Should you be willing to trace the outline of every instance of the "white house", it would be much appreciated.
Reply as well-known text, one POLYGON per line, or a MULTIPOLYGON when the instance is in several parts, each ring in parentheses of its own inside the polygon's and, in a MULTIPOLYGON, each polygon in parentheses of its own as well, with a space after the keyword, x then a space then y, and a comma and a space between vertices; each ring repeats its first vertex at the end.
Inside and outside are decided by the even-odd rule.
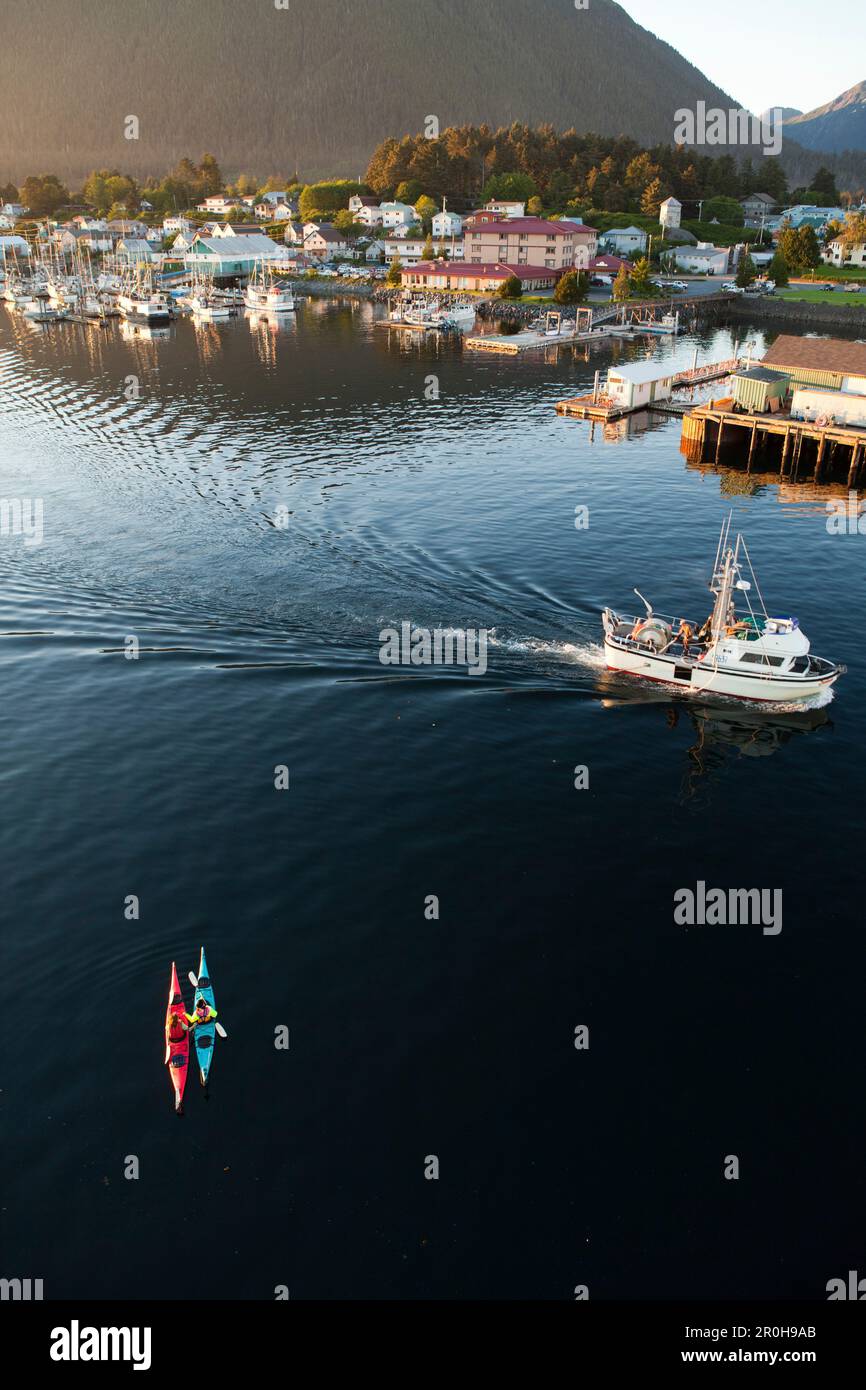
POLYGON ((65 255, 79 248, 92 253, 112 251, 114 244, 114 239, 108 229, 100 231, 87 230, 74 226, 64 226, 54 230, 52 234, 52 240, 65 255))
POLYGON ((255 214, 259 219, 274 222, 284 222, 290 220, 293 214, 291 209, 287 204, 283 203, 272 207, 270 204, 257 204, 255 208, 255 214))
POLYGON ((725 275, 730 268, 731 254, 729 248, 718 248, 708 243, 699 243, 695 246, 679 245, 664 253, 666 257, 673 257, 678 268, 693 273, 709 273, 715 275, 725 275))
POLYGON ((208 196, 202 203, 197 206, 197 211, 224 215, 234 209, 237 203, 235 198, 224 195, 208 196))
POLYGON ((185 252, 190 248, 198 237, 202 236, 203 233, 198 229, 192 227, 184 232, 180 232, 172 243, 171 250, 178 253, 185 252))
POLYGON ((434 239, 445 240, 455 237, 462 237, 463 229, 463 219, 459 214, 442 210, 432 218, 432 234, 434 239))
POLYGON ((29 210, 25 205, 13 202, 7 202, 2 205, 2 211, 3 215, 14 220, 25 216, 29 210))
POLYGON ((192 224, 188 218, 181 216, 170 216, 163 219, 163 234, 166 236, 179 233, 186 233, 191 230, 192 224))
POLYGON ((419 219, 413 207, 403 203, 393 201, 381 203, 380 208, 382 224, 386 229, 400 227, 408 227, 417 223, 419 219))
POLYGON ((866 267, 866 241, 850 246, 843 244, 841 240, 837 238, 830 242, 824 249, 822 253, 822 260, 837 267, 854 266, 866 267))
POLYGON ((380 206, 373 200, 366 199, 362 200, 353 198, 350 202, 350 210, 355 221, 370 229, 381 226, 384 220, 384 215, 380 206), (362 206, 356 207, 352 206, 352 202, 361 202, 362 206))
POLYGON ((641 255, 646 252, 649 233, 633 225, 622 228, 614 228, 600 235, 599 245, 620 256, 641 255))
POLYGON ((682 206, 676 198, 670 197, 660 204, 659 223, 664 228, 676 229, 680 227, 682 206))
POLYGON ((424 259, 424 248, 427 238, 403 237, 384 237, 385 257, 389 261, 397 257, 404 266, 416 264, 424 259))
POLYGON ((320 224, 313 229, 313 224, 306 224, 312 227, 308 234, 305 225, 304 245, 303 249, 307 255, 320 259, 330 259, 334 257, 347 257, 352 255, 352 245, 345 235, 331 226, 320 224))
POLYGON ((386 257, 386 245, 385 241, 374 238, 367 242, 358 242, 359 248, 363 248, 365 259, 369 262, 380 262, 386 257))
POLYGON ((525 217, 526 202, 510 200, 500 200, 494 199, 487 202, 484 206, 484 211, 497 213, 509 219, 521 219, 525 217))

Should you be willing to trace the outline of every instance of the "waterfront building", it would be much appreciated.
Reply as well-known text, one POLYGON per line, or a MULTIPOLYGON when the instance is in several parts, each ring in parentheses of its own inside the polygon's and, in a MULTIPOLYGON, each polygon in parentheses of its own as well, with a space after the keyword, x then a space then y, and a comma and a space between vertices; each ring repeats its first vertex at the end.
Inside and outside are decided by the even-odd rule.
POLYGON ((866 394, 866 343, 828 338, 809 338, 782 334, 765 353, 761 365, 785 372, 790 378, 793 385, 819 386, 857 394, 866 394))
POLYGON ((516 276, 521 282, 523 292, 552 289, 561 275, 561 270, 523 264, 485 263, 462 264, 449 261, 427 261, 403 270, 402 281, 404 288, 460 291, 495 292, 510 276, 516 276))
POLYGON ((184 256, 185 265, 192 270, 201 269, 214 276, 226 278, 250 275, 261 260, 278 261, 285 258, 285 250, 266 236, 260 234, 240 237, 197 237, 184 256))
POLYGON ((586 269, 597 251, 598 231, 579 223, 564 221, 553 222, 538 218, 507 219, 498 216, 494 222, 474 221, 464 238, 464 261, 473 264, 514 264, 520 266, 539 266, 552 270, 569 269, 575 267, 586 269))

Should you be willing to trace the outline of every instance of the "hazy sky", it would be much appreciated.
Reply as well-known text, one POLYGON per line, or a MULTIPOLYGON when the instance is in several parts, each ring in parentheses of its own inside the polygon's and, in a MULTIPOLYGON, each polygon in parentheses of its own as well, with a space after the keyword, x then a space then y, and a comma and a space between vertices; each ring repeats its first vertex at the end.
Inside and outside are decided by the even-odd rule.
POLYGON ((807 111, 825 103, 866 78, 866 5, 863 0, 837 0, 831 5, 821 5, 812 0, 780 0, 760 7, 752 0, 728 0, 721 6, 691 8, 681 0, 617 0, 636 22, 666 41, 747 109, 759 113, 769 107, 788 106, 807 111))

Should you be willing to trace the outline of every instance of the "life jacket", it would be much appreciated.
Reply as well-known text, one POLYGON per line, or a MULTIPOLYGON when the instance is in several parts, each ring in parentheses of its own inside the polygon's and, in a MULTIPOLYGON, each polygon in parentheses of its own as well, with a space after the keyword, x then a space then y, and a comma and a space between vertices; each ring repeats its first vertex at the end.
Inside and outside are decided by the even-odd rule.
POLYGON ((203 1016, 199 1011, 199 1007, 197 1005, 194 1011, 196 1018, 201 1022, 207 1022, 209 1019, 211 1010, 210 1005, 205 1002, 205 1012, 203 1016))
POLYGON ((182 1021, 179 1016, 175 1014, 169 1026, 168 1035, 169 1041, 175 1043, 184 1041, 187 1031, 182 1021))

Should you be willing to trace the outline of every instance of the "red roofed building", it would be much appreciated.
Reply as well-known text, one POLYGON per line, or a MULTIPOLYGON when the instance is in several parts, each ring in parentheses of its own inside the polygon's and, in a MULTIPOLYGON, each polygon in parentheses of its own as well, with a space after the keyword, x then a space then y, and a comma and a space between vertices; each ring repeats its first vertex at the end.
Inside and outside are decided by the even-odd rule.
POLYGON ((477 214, 473 224, 464 233, 464 260, 471 264, 491 264, 502 263, 518 266, 530 266, 561 270, 573 268, 586 269, 597 251, 598 235, 597 230, 577 222, 565 220, 553 222, 534 217, 508 219, 497 216, 491 221, 482 221, 477 214))
POLYGON ((627 273, 631 273, 634 267, 631 262, 610 253, 595 257, 589 262, 588 271, 590 275, 609 276, 616 276, 620 269, 624 267, 627 273))
POLYGON ((544 267, 501 263, 467 263, 443 261, 421 262, 401 272, 403 288, 421 290, 495 292, 510 276, 518 276, 524 292, 553 288, 563 272, 564 268, 553 269, 544 267))

